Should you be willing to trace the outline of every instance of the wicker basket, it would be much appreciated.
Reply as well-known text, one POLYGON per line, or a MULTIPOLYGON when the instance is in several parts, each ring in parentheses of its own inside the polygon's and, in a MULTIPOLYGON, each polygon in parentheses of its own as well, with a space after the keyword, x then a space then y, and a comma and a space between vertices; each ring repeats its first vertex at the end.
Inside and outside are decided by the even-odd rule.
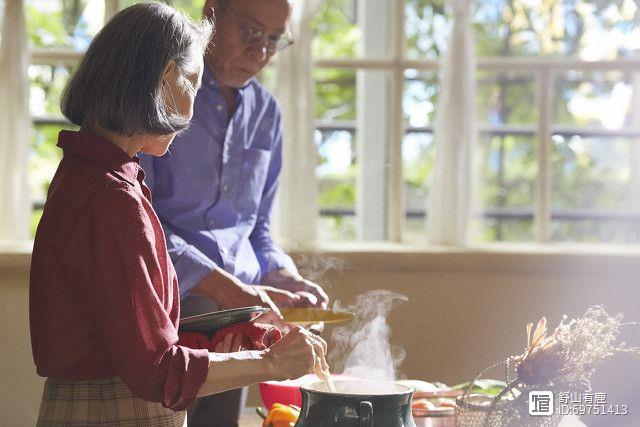
MULTIPOLYGON (((520 394, 512 400, 502 400, 491 407, 494 397, 480 394, 466 394, 458 398, 455 414, 455 424, 459 427, 482 427, 486 426, 495 427, 554 427, 558 425, 562 417, 557 399, 554 400, 554 411, 552 415, 546 416, 533 416, 529 414, 529 404, 528 400, 529 392, 534 390, 520 390, 520 394)), ((544 390, 553 391, 557 394, 558 390, 544 390)))

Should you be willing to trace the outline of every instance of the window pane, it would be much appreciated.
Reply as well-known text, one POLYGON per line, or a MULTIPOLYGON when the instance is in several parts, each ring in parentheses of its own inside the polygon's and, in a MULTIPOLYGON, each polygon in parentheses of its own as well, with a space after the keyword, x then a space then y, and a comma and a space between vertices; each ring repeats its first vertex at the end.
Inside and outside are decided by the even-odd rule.
POLYGON ((316 143, 319 155, 319 164, 316 170, 319 188, 319 198, 318 203, 320 211, 319 238, 325 240, 352 240, 356 238, 355 207, 356 189, 355 134, 353 130, 339 130, 319 128, 316 132, 316 143))
POLYGON ((539 117, 536 101, 537 95, 537 82, 532 74, 524 71, 479 71, 477 75, 477 116, 482 129, 477 146, 477 176, 480 181, 476 188, 479 212, 474 219, 473 229, 480 241, 525 241, 533 239, 533 229, 534 193, 537 170, 537 141, 535 134, 539 117))
POLYGON ((314 34, 314 38, 312 44, 312 56, 319 59, 348 57, 354 57, 356 56, 361 34, 357 24, 356 9, 356 0, 328 0, 323 3, 311 24, 314 34))
POLYGON ((533 125, 537 122, 539 115, 536 106, 536 95, 537 84, 533 74, 517 71, 512 72, 478 71, 477 76, 477 115, 479 123, 492 125, 511 124, 529 124, 533 125))
POLYGON ((315 140, 318 151, 318 164, 316 172, 319 187, 318 204, 320 211, 319 238, 327 240, 354 240, 356 235, 355 209, 357 168, 355 142, 355 130, 356 102, 355 98, 356 70, 326 69, 314 69, 317 126, 315 140))
POLYGON ((30 85, 30 96, 29 101, 31 117, 35 119, 31 134, 31 143, 28 166, 28 175, 31 197, 34 203, 34 209, 32 215, 32 233, 34 233, 42 213, 42 208, 49 186, 62 155, 62 150, 57 147, 58 134, 61 129, 77 129, 75 125, 68 124, 62 116, 59 105, 61 93, 69 77, 70 70, 66 67, 50 65, 31 65, 29 69, 30 85))
POLYGON ((505 0, 479 2, 475 17, 476 44, 479 55, 524 56, 560 55, 577 57, 587 60, 610 59, 628 57, 636 48, 639 31, 638 24, 639 20, 638 9, 634 1, 611 2, 591 0, 587 1, 505 0))
POLYGON ((609 212, 591 212, 587 213, 559 212, 554 215, 551 229, 553 241, 574 242, 589 242, 619 244, 638 244, 640 240, 640 213, 632 213, 620 215, 609 212))
POLYGON ((31 134, 31 149, 29 154, 28 175, 30 191, 30 195, 33 203, 33 207, 31 219, 31 237, 34 237, 36 229, 42 215, 45 200, 48 189, 62 156, 62 150, 56 146, 58 139, 58 134, 61 129, 77 129, 77 127, 72 125, 34 125, 31 134))
POLYGON ((330 69, 314 69, 314 74, 316 93, 316 118, 323 123, 330 123, 337 120, 355 120, 355 107, 356 103, 355 94, 356 88, 355 84, 356 78, 356 74, 355 70, 330 69))
POLYGON ((551 145, 552 193, 552 238, 559 241, 628 242, 638 242, 640 229, 640 180, 638 168, 640 148, 638 142, 627 138, 611 137, 584 137, 577 135, 554 135, 551 145))
POLYGON ((623 138, 601 137, 583 137, 576 135, 554 135, 552 142, 552 161, 553 181, 557 183, 553 188, 553 194, 552 203, 554 208, 566 209, 575 207, 584 208, 596 208, 616 210, 628 210, 632 204, 630 182, 634 156, 637 149, 630 139, 623 138))
POLYGON ((72 129, 77 127, 68 124, 61 114, 59 105, 61 92, 69 77, 69 71, 66 67, 56 66, 31 65, 29 69, 30 85, 30 97, 29 102, 31 115, 34 119, 34 124, 31 135, 31 149, 29 159, 29 179, 32 199, 37 203, 44 201, 48 187, 62 155, 62 151, 57 146, 58 132, 62 129, 72 129))
POLYGON ((438 59, 446 47, 447 37, 449 32, 450 22, 448 16, 445 12, 445 0, 407 0, 405 7, 405 50, 407 58, 412 59, 422 59, 433 60, 438 59))
POLYGON ((68 1, 58 0, 25 0, 26 23, 29 43, 31 47, 38 48, 50 47, 63 48, 72 48, 78 50, 84 50, 103 25, 105 9, 105 0, 72 0, 68 1))
POLYGON ((29 65, 30 90, 29 103, 30 115, 38 117, 62 117, 60 110, 60 99, 65 85, 72 70, 68 67, 53 65, 29 65))
POLYGON ((405 210, 406 220, 403 241, 416 243, 424 240, 426 235, 425 224, 425 212, 427 208, 427 195, 434 159, 433 130, 439 84, 436 71, 429 71, 405 70, 405 83, 403 97, 403 118, 407 131, 403 139, 402 151, 403 159, 403 173, 405 196, 405 210))
POLYGON ((31 138, 31 150, 29 158, 29 182, 32 200, 37 204, 44 202, 49 186, 62 155, 62 150, 56 146, 58 139, 58 134, 61 129, 77 129, 77 127, 72 125, 48 124, 43 125, 37 124, 33 128, 31 138))
POLYGON ((421 72, 411 69, 404 71, 405 83, 403 97, 402 101, 403 105, 403 116, 405 123, 408 128, 433 126, 435 119, 437 95, 439 87, 439 80, 435 71, 421 72))
POLYGON ((532 135, 523 135, 504 133, 489 132, 482 135, 478 142, 478 175, 481 181, 478 187, 478 198, 482 206, 482 216, 476 220, 480 224, 475 224, 482 230, 478 238, 484 241, 522 241, 533 240, 533 214, 535 182, 537 171, 536 153, 537 139, 532 135))
POLYGON ((632 74, 616 71, 590 72, 570 71, 559 75, 555 78, 554 105, 554 119, 555 123, 567 125, 586 125, 603 127, 609 129, 618 129, 629 123, 629 115, 633 92, 632 74))
POLYGON ((403 171, 405 190, 406 210, 406 220, 403 241, 416 243, 424 240, 426 236, 425 211, 427 207, 427 196, 434 163, 434 153, 433 134, 424 132, 410 132, 405 135, 403 142, 403 171))

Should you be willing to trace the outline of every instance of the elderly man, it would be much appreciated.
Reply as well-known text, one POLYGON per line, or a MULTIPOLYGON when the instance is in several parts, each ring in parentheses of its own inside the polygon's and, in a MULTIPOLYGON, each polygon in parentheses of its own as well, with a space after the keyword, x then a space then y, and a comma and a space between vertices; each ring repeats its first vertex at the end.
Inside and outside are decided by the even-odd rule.
MULTIPOLYGON (((274 97, 253 77, 266 66, 274 54, 293 43, 287 27, 291 10, 288 0, 206 0, 204 16, 216 15, 216 33, 206 54, 202 85, 195 100, 193 117, 190 128, 177 138, 170 152, 160 158, 143 157, 142 161, 153 196, 153 204, 164 226, 170 254, 179 277, 183 316, 215 310, 256 305, 271 307, 275 311, 284 306, 326 306, 328 299, 321 287, 301 277, 291 259, 272 240, 269 221, 282 163, 281 113, 274 97)), ((199 401, 190 414, 190 425, 213 425, 224 427, 236 425, 245 392, 233 391, 199 401)))

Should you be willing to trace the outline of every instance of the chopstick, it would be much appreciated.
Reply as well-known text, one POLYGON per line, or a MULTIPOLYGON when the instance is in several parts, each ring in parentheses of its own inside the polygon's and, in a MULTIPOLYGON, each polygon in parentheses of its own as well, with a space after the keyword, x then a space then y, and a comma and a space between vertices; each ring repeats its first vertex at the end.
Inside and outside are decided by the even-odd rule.
POLYGON ((327 363, 322 353, 319 357, 319 363, 316 363, 314 367, 314 372, 319 378, 323 380, 328 390, 333 393, 337 392, 335 385, 332 380, 330 371, 327 363))
POLYGON ((329 372, 324 370, 324 369, 317 367, 315 369, 315 374, 321 379, 322 379, 330 392, 334 393, 337 391, 335 386, 331 378, 331 376, 329 372))

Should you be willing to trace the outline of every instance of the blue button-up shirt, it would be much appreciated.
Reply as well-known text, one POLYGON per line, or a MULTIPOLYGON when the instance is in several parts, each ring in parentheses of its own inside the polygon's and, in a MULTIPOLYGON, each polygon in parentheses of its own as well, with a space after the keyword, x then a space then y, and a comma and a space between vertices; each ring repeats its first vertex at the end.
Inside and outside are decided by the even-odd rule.
POLYGON ((235 112, 229 121, 227 107, 216 82, 205 66, 202 85, 195 99, 193 119, 189 128, 177 137, 163 157, 141 156, 141 163, 146 173, 146 181, 153 193, 153 205, 164 227, 169 252, 179 279, 181 297, 185 297, 195 285, 217 266, 234 275, 245 283, 256 284, 271 270, 285 268, 296 271, 292 260, 272 240, 269 223, 281 166, 282 138, 279 108, 274 98, 261 84, 253 80, 237 91, 235 112))

